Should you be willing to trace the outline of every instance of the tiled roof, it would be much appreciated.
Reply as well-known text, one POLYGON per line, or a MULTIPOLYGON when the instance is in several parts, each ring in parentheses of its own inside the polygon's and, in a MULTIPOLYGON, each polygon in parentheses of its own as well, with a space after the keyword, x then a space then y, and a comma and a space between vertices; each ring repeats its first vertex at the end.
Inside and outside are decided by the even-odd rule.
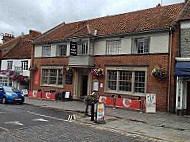
POLYGON ((34 36, 29 34, 28 35, 20 36, 0 46, 0 50, 2 50, 2 58, 5 59, 20 59, 31 58, 31 49, 33 45, 32 44, 34 36))
POLYGON ((189 0, 184 7, 184 8, 179 18, 179 20, 185 20, 190 19, 190 0, 189 0))
POLYGON ((37 38, 35 39, 35 43, 41 43, 50 42, 58 40, 62 40, 66 39, 70 37, 78 36, 82 36, 93 35, 94 31, 97 30, 97 36, 113 35, 131 33, 141 32, 155 30, 160 30, 169 28, 177 18, 178 17, 180 12, 183 8, 184 7, 184 3, 178 3, 180 4, 175 4, 167 6, 158 6, 154 8, 147 9, 139 11, 131 12, 118 15, 110 16, 103 17, 94 19, 86 20, 67 24, 63 23, 48 31, 43 34, 37 38))

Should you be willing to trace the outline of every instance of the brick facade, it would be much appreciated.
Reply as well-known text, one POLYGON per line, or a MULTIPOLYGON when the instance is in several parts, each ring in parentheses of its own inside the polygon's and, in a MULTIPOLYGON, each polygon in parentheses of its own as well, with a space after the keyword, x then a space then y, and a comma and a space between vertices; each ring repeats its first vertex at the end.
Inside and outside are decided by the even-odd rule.
MULTIPOLYGON (((147 88, 146 92, 149 93, 153 93, 157 95, 157 110, 162 111, 166 111, 167 105, 167 97, 168 79, 160 79, 156 78, 152 75, 152 71, 155 66, 156 65, 161 66, 168 74, 168 54, 161 54, 159 55, 141 55, 131 56, 133 55, 125 56, 99 56, 95 57, 95 64, 104 69, 104 71, 107 66, 137 66, 135 67, 142 66, 146 66, 148 67, 147 76, 147 88)), ((109 96, 109 93, 104 92, 104 89, 106 88, 100 88, 100 94, 108 94, 109 96)), ((99 78, 99 81, 105 84, 105 79, 106 78, 103 77, 99 78)), ((126 96, 128 95, 123 95, 126 96)))

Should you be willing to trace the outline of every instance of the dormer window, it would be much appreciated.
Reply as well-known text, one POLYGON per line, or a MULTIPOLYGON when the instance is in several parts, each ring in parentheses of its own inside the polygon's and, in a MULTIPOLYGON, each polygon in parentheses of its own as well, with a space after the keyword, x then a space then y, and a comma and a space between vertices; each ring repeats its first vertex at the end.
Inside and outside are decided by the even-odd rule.
POLYGON ((145 37, 141 38, 136 38, 132 39, 132 53, 135 54, 148 54, 149 52, 149 48, 150 38, 148 37, 145 37))

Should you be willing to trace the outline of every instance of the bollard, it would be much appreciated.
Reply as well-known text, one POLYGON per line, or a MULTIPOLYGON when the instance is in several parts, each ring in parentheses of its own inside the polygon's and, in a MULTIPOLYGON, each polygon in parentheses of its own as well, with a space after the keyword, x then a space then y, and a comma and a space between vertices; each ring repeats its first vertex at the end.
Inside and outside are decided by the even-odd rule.
POLYGON ((91 121, 94 121, 94 102, 92 100, 91 107, 91 121))

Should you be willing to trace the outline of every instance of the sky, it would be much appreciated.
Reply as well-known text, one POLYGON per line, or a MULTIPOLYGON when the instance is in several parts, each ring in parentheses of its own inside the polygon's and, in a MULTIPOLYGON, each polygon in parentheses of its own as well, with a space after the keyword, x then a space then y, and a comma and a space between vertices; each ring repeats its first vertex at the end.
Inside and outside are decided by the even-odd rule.
POLYGON ((42 33, 50 29, 63 22, 69 23, 74 21, 78 21, 88 19, 111 15, 119 14, 148 8, 154 7, 162 1, 162 5, 167 5, 177 3, 184 2, 184 0, 0 0, 0 33, 8 33, 12 34, 16 36, 21 35, 21 33, 28 34, 30 29, 36 30, 42 32, 42 33))

